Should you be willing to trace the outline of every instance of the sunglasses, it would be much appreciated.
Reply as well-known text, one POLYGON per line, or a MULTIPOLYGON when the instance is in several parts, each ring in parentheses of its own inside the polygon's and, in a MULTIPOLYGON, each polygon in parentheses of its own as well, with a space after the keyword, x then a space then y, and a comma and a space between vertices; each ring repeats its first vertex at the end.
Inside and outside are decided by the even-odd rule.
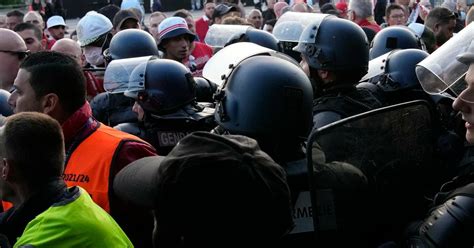
POLYGON ((0 52, 8 53, 13 55, 17 55, 20 60, 22 60, 27 57, 30 53, 30 51, 29 50, 25 51, 12 51, 4 50, 0 50, 0 52))

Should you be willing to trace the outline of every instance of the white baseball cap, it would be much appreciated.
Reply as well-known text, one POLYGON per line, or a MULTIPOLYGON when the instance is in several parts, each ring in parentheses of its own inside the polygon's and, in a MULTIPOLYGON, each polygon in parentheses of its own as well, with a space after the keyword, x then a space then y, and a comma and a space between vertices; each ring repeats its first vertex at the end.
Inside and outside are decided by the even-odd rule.
POLYGON ((47 23, 47 27, 48 29, 52 27, 59 26, 66 26, 66 24, 62 16, 56 15, 55 15, 48 18, 47 23))
POLYGON ((112 23, 108 18, 103 15, 98 13, 95 11, 89 11, 84 17, 80 19, 76 27, 77 33, 78 42, 81 47, 87 46, 95 41, 103 35, 111 31, 113 27, 112 23))

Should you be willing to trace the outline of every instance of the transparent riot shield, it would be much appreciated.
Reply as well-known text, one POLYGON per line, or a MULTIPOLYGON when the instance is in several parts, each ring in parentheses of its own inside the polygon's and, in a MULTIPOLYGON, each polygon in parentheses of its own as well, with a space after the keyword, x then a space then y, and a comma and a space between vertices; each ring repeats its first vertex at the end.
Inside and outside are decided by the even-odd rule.
POLYGON ((285 12, 278 20, 275 25, 272 33, 279 41, 292 42, 299 42, 301 34, 307 26, 316 22, 322 22, 323 19, 327 17, 332 17, 331 15, 316 13, 285 12))
POLYGON ((301 35, 307 26, 311 24, 317 23, 321 23, 324 18, 332 17, 337 18, 334 16, 325 14, 315 13, 285 12, 278 20, 275 25, 272 33, 279 42, 279 47, 280 51, 290 56, 294 59, 299 62, 301 60, 301 56, 299 52, 293 50, 294 47, 298 45, 301 35))
POLYGON ((426 204, 424 196, 434 190, 431 184, 439 172, 436 161, 434 149, 436 133, 431 109, 425 101, 413 101, 371 111, 347 118, 318 129, 310 135, 308 143, 308 167, 311 191, 312 207, 318 212, 312 216, 318 242, 333 244, 335 240, 344 244, 345 240, 349 240, 353 247, 369 247, 381 240, 395 240, 409 222, 424 215, 426 204))
POLYGON ((250 27, 251 26, 245 25, 231 25, 215 24, 210 26, 205 38, 205 43, 210 46, 214 49, 222 49, 229 40, 229 38, 235 35, 245 34, 250 27))

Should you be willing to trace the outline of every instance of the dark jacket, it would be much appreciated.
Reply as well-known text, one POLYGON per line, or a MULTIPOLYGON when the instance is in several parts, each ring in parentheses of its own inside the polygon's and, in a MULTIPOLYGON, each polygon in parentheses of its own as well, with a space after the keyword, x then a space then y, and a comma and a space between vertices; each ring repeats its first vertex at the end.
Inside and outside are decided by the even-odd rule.
POLYGON ((107 92, 104 92, 97 95, 92 99, 91 103, 92 113, 94 117, 99 121, 107 125, 112 127, 122 123, 137 122, 137 114, 132 111, 132 107, 134 103, 134 100, 125 96, 122 94, 111 94, 107 92))
POLYGON ((0 234, 5 236, 9 241, 0 238, 0 243, 1 247, 8 247, 13 246, 17 238, 21 236, 28 223, 55 203, 60 201, 66 195, 67 191, 66 185, 61 178, 57 178, 44 185, 43 187, 38 188, 37 192, 29 199, 19 206, 14 206, 7 211, 0 214, 0 234))

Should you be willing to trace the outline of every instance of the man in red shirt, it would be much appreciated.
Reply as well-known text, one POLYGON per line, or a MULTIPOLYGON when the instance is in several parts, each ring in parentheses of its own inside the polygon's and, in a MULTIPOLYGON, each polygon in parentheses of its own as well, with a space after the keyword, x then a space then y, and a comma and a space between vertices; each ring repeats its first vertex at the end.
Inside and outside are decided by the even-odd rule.
POLYGON ((373 4, 372 0, 353 0, 349 2, 348 19, 359 25, 360 27, 364 27, 368 28, 372 30, 376 33, 381 30, 380 26, 376 23, 374 17, 373 4))
POLYGON ((213 0, 207 0, 204 6, 204 15, 198 19, 196 20, 195 24, 196 28, 196 32, 200 41, 204 42, 208 29, 209 29, 210 21, 214 12, 215 6, 215 4, 213 0))
MULTIPOLYGON (((85 57, 82 53, 82 50, 79 44, 75 41, 71 39, 67 38, 63 38, 55 43, 51 49, 51 51, 55 51, 61 53, 66 54, 72 57, 82 68, 85 64, 85 57)), ((98 94, 105 91, 103 87, 103 82, 97 78, 89 71, 84 70, 83 72, 86 80, 86 87, 87 93, 86 98, 89 102, 98 94)))

